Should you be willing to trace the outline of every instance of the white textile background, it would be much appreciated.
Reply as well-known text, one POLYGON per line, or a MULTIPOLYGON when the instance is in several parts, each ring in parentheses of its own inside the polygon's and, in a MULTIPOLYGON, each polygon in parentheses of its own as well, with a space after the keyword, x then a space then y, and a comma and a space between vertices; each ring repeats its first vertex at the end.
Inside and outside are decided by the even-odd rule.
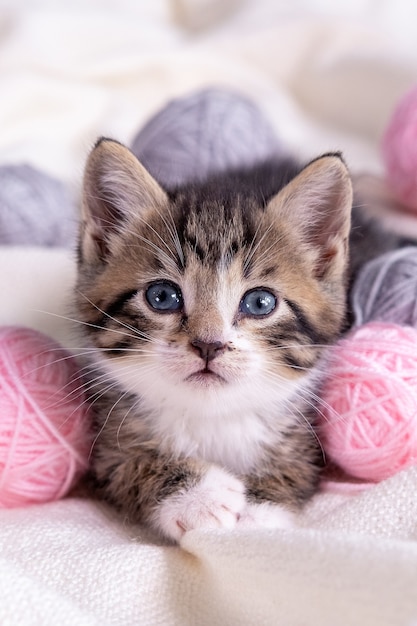
MULTIPOLYGON (((85 157, 96 136, 104 134, 128 143, 147 118, 169 99, 202 86, 227 85, 252 96, 268 116, 282 141, 305 158, 323 151, 342 149, 353 171, 382 172, 379 143, 393 107, 403 92, 417 82, 417 4, 410 0, 345 0, 337 3, 324 0, 141 0, 85 0, 61 1, 18 0, 0 3, 0 164, 28 162, 64 180, 77 194, 85 157)), ((111 624, 325 626, 411 626, 417 622, 417 472, 414 468, 362 492, 320 493, 300 516, 297 528, 291 531, 241 531, 230 533, 189 533, 180 548, 162 546, 141 528, 131 527, 102 506, 80 497, 40 506, 0 511, 0 625, 111 624)), ((74 272, 73 254, 64 250, 0 247, 0 323, 28 324, 71 346, 71 332, 64 320, 41 312, 65 315, 74 272)))

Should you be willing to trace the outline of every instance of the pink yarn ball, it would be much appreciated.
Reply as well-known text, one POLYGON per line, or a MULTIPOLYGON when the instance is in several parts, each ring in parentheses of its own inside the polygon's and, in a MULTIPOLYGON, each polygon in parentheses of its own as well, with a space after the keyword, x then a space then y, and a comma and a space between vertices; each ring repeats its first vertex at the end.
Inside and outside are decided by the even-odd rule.
POLYGON ((79 389, 81 384, 77 377, 77 368, 71 355, 50 338, 29 328, 13 327, 2 327, 0 331, 0 508, 8 508, 49 501, 64 497, 82 472, 86 470, 89 447, 88 422, 86 415, 86 405, 79 389))
POLYGON ((370 481, 380 481, 417 462, 417 329, 384 322, 371 322, 357 328, 335 346, 329 365, 329 375, 322 390, 322 403, 323 420, 321 426, 321 438, 326 454, 350 476, 370 481))
POLYGON ((385 166, 387 180, 393 192, 402 203, 412 210, 417 211, 417 86, 405 94, 395 109, 382 140, 382 155, 385 166))

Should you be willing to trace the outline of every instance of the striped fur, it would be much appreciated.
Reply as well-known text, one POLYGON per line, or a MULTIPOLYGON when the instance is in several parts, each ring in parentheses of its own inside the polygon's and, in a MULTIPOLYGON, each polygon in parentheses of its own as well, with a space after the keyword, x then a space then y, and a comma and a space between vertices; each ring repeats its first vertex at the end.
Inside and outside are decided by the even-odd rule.
POLYGON ((325 348, 337 339, 345 320, 346 274, 352 193, 348 172, 339 155, 327 155, 300 169, 293 162, 265 163, 249 171, 227 173, 198 185, 164 192, 127 149, 115 142, 102 139, 93 150, 86 166, 76 302, 78 320, 83 322, 83 341, 89 354, 89 391, 95 416, 96 437, 92 454, 96 490, 134 520, 143 520, 174 541, 188 528, 235 525, 251 502, 270 501, 293 508, 303 503, 316 489, 321 461, 320 447, 314 430, 316 385, 325 348), (177 289, 181 307, 168 313, 154 310, 147 299, 148 286, 163 283, 177 289), (265 315, 249 315, 241 304, 247 293, 259 289, 266 290, 277 306, 265 315))

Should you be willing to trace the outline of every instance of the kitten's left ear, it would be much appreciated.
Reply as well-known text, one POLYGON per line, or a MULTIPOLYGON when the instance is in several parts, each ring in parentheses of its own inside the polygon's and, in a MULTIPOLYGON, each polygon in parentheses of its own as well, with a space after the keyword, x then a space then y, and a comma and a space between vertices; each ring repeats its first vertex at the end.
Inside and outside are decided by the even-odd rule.
POLYGON ((281 216, 297 235, 305 254, 310 255, 314 276, 320 280, 341 275, 345 269, 348 257, 348 241, 350 229, 353 194, 349 172, 339 153, 322 156, 309 164, 269 202, 267 210, 274 211, 277 216, 281 216))
POLYGON ((128 148, 115 141, 102 138, 97 143, 88 157, 84 174, 82 212, 82 226, 80 246, 80 259, 92 263, 103 262, 115 250, 123 230, 136 218, 145 221, 147 213, 156 207, 164 208, 168 201, 166 194, 163 190, 128 148))

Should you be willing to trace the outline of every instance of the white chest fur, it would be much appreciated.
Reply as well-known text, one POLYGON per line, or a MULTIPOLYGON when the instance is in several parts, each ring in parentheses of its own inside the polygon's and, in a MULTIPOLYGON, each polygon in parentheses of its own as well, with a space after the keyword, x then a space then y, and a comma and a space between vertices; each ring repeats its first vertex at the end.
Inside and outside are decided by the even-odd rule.
POLYGON ((177 455, 195 456, 220 465, 237 474, 249 472, 260 461, 267 445, 278 444, 284 428, 295 419, 294 412, 289 409, 295 391, 293 385, 289 385, 285 394, 277 390, 273 393, 268 389, 260 389, 254 384, 246 388, 236 387, 203 393, 190 391, 183 387, 168 390, 160 405, 153 408, 149 422, 154 435, 161 443, 162 448, 177 455))
POLYGON ((276 379, 273 385, 270 380, 255 376, 237 384, 220 385, 209 389, 201 389, 166 377, 162 377, 147 369, 141 375, 133 376, 125 367, 112 364, 111 373, 124 387, 141 398, 141 417, 146 420, 152 439, 158 442, 161 451, 178 456, 195 456, 220 465, 234 473, 243 474, 251 471, 262 459, 266 446, 278 445, 284 431, 288 425, 303 419, 296 407, 300 394, 304 395, 313 379, 310 374, 294 381, 276 379))

